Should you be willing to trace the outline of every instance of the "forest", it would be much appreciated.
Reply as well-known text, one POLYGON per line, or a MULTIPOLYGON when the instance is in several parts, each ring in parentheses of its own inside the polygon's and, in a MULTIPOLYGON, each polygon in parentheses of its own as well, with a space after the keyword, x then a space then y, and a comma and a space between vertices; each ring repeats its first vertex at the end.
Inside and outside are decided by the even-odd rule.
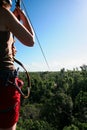
MULTIPOLYGON (((30 77, 31 81, 31 90, 30 97, 27 99, 23 99, 25 98, 21 97, 21 101, 20 116, 17 126, 17 130, 87 130, 87 65, 82 65, 84 66, 80 66, 80 69, 76 68, 72 70, 65 70, 65 68, 61 69, 60 71, 52 72, 29 72, 30 77)), ((19 72, 19 78, 23 80, 24 81, 24 85, 22 89, 22 90, 26 95, 27 93, 27 89, 26 91, 27 83, 27 78, 25 74, 25 72, 19 72)))

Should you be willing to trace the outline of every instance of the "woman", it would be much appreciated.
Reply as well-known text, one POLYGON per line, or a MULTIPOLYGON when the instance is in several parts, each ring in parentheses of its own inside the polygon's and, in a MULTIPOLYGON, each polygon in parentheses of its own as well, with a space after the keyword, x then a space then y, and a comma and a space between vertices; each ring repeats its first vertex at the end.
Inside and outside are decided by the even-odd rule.
MULTIPOLYGON (((15 81, 16 73, 16 71, 14 65, 14 58, 16 51, 15 47, 14 46, 14 40, 13 35, 22 43, 27 46, 33 46, 34 44, 34 32, 30 24, 30 23, 24 14, 20 9, 21 8, 17 7, 16 8, 13 13, 10 10, 10 9, 12 5, 12 0, 0 0, 0 130, 16 130, 16 125, 18 121, 19 116, 20 104, 20 94, 13 86, 8 83, 8 79, 12 81, 13 82, 15 81), (22 25, 18 19, 19 17, 23 24, 22 25)), ((21 87, 22 85, 18 86, 21 87)))

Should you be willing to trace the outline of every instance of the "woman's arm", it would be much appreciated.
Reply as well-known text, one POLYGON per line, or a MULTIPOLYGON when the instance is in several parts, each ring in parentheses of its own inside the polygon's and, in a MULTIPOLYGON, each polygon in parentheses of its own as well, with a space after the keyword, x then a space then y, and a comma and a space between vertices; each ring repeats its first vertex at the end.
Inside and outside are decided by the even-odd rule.
POLYGON ((13 14, 17 17, 19 21, 22 20, 23 24, 29 31, 33 36, 34 34, 34 32, 29 20, 28 19, 22 10, 18 7, 17 6, 13 12, 13 14))
POLYGON ((34 32, 31 26, 29 21, 28 21, 26 17, 20 9, 17 9, 18 13, 18 15, 19 15, 21 20, 23 21, 23 25, 22 25, 12 12, 8 10, 4 9, 3 10, 3 16, 6 22, 6 24, 5 22, 6 26, 9 30, 10 31, 15 35, 13 36, 16 36, 18 40, 24 44, 24 45, 29 46, 33 46, 34 44, 34 32))

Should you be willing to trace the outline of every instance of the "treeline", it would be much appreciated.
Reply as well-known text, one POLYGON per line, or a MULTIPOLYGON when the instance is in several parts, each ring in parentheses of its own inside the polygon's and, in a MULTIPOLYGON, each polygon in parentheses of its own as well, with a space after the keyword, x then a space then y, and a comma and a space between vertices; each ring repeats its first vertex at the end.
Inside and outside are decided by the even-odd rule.
MULTIPOLYGON (((66 72, 64 68, 57 72, 35 72, 30 73, 31 81, 31 93, 29 99, 21 99, 21 103, 20 118, 17 126, 17 130, 87 130, 87 66, 85 65, 84 65, 79 68, 82 70, 74 69, 72 70, 74 71, 68 70, 66 72)), ((24 72, 20 72, 19 76, 24 82, 25 83, 23 89, 22 89, 25 94, 26 92, 27 80, 26 76, 24 72)))

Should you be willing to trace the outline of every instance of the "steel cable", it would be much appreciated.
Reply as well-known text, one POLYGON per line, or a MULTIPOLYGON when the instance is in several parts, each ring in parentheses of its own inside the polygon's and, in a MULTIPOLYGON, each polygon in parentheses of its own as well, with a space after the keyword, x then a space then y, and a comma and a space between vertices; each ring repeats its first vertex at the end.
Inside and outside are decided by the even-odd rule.
POLYGON ((21 0, 22 4, 24 8, 24 10, 32 26, 36 37, 38 43, 40 48, 45 61, 49 70, 50 70, 50 68, 46 57, 42 47, 38 37, 36 32, 31 21, 26 8, 24 3, 23 0, 21 0))

